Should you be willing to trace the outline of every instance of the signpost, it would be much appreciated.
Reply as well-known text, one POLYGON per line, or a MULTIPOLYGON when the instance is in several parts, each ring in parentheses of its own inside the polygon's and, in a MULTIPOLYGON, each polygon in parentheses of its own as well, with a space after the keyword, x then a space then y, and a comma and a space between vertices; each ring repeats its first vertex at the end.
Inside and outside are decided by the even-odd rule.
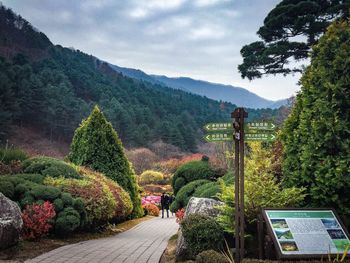
POLYGON ((350 253, 350 243, 349 234, 336 214, 334 210, 330 209, 264 209, 262 213, 267 224, 269 233, 272 238, 278 253, 279 259, 289 259, 318 258, 325 257, 332 254, 341 255, 346 251, 350 253))
POLYGON ((208 142, 218 142, 229 141, 233 141, 232 133, 210 133, 212 134, 208 134, 203 138, 208 142))
POLYGON ((210 132, 211 131, 231 131, 233 130, 233 126, 232 123, 227 123, 228 122, 224 123, 209 123, 204 126, 204 128, 205 130, 210 132))
POLYGON ((242 261, 244 256, 244 145, 244 141, 260 141, 267 142, 275 140, 276 136, 273 133, 276 125, 271 122, 266 122, 262 121, 245 123, 245 118, 248 118, 248 113, 242 108, 236 108, 231 114, 231 118, 234 119, 232 123, 227 122, 215 123, 209 123, 204 126, 204 129, 209 133, 204 136, 204 139, 208 142, 222 142, 235 141, 235 161, 234 165, 235 183, 235 263, 238 263, 242 261))
POLYGON ((274 123, 270 122, 260 122, 256 121, 258 122, 249 122, 245 125, 245 129, 251 131, 274 131, 276 127, 276 125, 274 123))
POLYGON ((267 142, 274 141, 276 139, 276 135, 272 133, 264 133, 260 132, 258 133, 246 133, 245 136, 245 141, 263 141, 267 142))

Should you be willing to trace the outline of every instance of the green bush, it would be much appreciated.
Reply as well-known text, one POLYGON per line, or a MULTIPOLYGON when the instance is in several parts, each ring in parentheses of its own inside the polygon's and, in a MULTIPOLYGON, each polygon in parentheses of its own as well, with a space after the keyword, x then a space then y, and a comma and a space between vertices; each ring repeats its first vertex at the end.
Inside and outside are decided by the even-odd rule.
POLYGON ((180 189, 184 186, 186 185, 186 180, 182 177, 181 177, 174 179, 173 177, 173 189, 180 189))
POLYGON ((27 160, 23 162, 23 166, 25 174, 26 173, 37 173, 46 176, 57 177, 74 178, 78 179, 82 177, 79 174, 72 166, 65 162, 54 158, 48 157, 35 157, 27 160))
POLYGON ((58 198, 54 200, 53 204, 55 208, 56 214, 57 214, 62 211, 64 207, 64 203, 63 203, 62 199, 58 198))
POLYGON ((10 199, 13 199, 14 197, 15 192, 15 188, 13 184, 11 182, 3 180, 0 180, 0 192, 4 194, 4 195, 10 199))
POLYGON ((35 199, 28 191, 20 201, 21 208, 24 209, 25 209, 27 205, 33 205, 31 204, 35 203, 35 199))
POLYGON ((218 195, 221 191, 221 188, 219 183, 217 182, 210 182, 208 183, 207 183, 198 187, 195 191, 193 195, 194 197, 207 198, 218 199, 218 195))
POLYGON ((59 213, 55 222, 55 233, 60 236, 65 236, 79 228, 80 224, 80 214, 74 209, 70 207, 69 208, 65 208, 62 212, 59 213))
POLYGON ((76 198, 75 200, 74 198, 74 202, 73 205, 74 209, 78 211, 81 214, 86 212, 85 209, 84 203, 82 198, 76 198))
POLYGON ((215 174, 213 169, 209 166, 209 163, 205 161, 191 161, 179 167, 175 173, 172 180, 172 185, 175 195, 180 190, 183 185, 187 184, 190 182, 201 179, 205 179, 209 180, 215 178, 215 174), (183 180, 179 181, 179 178, 183 178, 183 180))
POLYGON ((44 180, 45 177, 39 174, 19 174, 11 176, 14 178, 18 178, 20 180, 24 180, 32 182, 39 184, 42 184, 44 180))
POLYGON ((183 236, 188 249, 189 249, 190 254, 194 257, 203 251, 208 250, 215 250, 219 251, 223 248, 224 236, 223 230, 214 218, 201 214, 190 214, 182 220, 181 224, 183 236))
POLYGON ((140 176, 139 180, 140 184, 145 184, 158 183, 163 180, 164 176, 161 172, 159 172, 151 170, 145 170, 140 176))
POLYGON ((141 199, 135 173, 124 152, 123 146, 116 132, 96 105, 89 117, 83 121, 79 128, 75 132, 71 146, 71 150, 69 154, 69 160, 78 165, 85 165, 104 174, 111 179, 115 181, 128 192, 133 204, 133 208, 132 217, 139 217, 143 216, 143 210, 141 206, 141 199))
POLYGON ((226 263, 228 262, 224 255, 214 250, 205 250, 197 255, 196 258, 196 263, 226 263))
POLYGON ((21 184, 17 184, 15 188, 15 195, 18 196, 22 195, 26 192, 28 191, 28 186, 24 183, 19 183, 21 184))
POLYGON ((174 201, 173 202, 170 207, 170 209, 172 212, 176 212, 177 210, 187 206, 187 204, 189 200, 193 195, 198 187, 205 184, 209 183, 211 181, 205 180, 197 180, 192 182, 191 182, 180 189, 180 190, 177 194, 174 201))
POLYGON ((63 202, 63 203, 65 206, 69 206, 73 205, 73 198, 71 194, 69 193, 62 193, 61 198, 63 202))
POLYGON ((59 189, 51 186, 35 185, 31 191, 31 194, 37 199, 41 199, 51 201, 53 201, 60 196, 61 192, 59 189))
POLYGON ((23 161, 29 157, 26 154, 26 153, 19 149, 9 148, 0 148, 0 162, 2 162, 6 164, 10 164, 13 161, 23 161))

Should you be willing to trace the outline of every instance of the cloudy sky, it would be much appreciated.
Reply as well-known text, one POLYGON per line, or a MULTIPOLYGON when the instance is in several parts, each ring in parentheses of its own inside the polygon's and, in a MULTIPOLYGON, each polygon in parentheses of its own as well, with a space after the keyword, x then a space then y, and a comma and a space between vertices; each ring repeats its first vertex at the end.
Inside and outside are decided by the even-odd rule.
POLYGON ((242 60, 239 52, 242 46, 258 39, 256 33, 266 14, 281 0, 126 0, 0 0, 6 6, 11 8, 25 18, 34 26, 45 33, 54 44, 75 48, 109 62, 121 66, 141 69, 147 73, 165 75, 172 77, 185 76, 220 83, 243 87, 263 97, 274 100, 288 97, 294 94, 299 88, 297 84, 299 76, 271 76, 258 80, 250 81, 241 79, 237 69, 242 60))

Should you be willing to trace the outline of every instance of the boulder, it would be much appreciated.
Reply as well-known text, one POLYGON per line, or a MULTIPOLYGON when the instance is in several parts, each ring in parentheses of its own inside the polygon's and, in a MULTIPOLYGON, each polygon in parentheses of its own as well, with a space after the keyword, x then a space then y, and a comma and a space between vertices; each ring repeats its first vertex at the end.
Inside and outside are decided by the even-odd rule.
POLYGON ((0 192, 0 249, 7 248, 14 245, 18 242, 23 223, 21 216, 21 211, 18 205, 14 202, 6 197, 0 192))
MULTIPOLYGON (((217 206, 223 205, 223 203, 214 199, 193 197, 189 200, 184 217, 185 218, 189 215, 191 214, 198 213, 206 215, 213 217, 217 217, 219 213, 217 206)), ((189 254, 187 250, 186 244, 182 234, 181 227, 178 234, 178 236, 176 248, 176 260, 179 261, 184 260, 188 258, 189 254)))

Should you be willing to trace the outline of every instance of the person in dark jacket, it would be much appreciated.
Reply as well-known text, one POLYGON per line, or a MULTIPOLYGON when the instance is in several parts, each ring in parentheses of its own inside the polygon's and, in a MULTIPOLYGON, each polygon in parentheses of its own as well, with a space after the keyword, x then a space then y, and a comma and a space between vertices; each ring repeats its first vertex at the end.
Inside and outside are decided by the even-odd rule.
POLYGON ((161 204, 162 214, 162 218, 164 218, 164 210, 166 210, 168 219, 169 217, 169 197, 170 196, 166 195, 166 193, 163 193, 161 197, 161 204))

